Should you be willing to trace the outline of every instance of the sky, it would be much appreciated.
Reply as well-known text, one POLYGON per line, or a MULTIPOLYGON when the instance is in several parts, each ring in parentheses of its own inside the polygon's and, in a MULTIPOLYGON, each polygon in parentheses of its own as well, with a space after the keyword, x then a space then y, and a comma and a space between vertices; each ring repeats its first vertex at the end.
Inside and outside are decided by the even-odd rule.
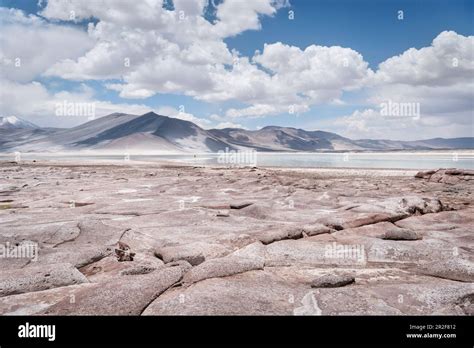
POLYGON ((473 118, 474 102, 474 2, 469 0, 203 0, 48 0, 0 0, 0 116, 17 116, 44 127, 71 127, 89 121, 91 106, 95 118, 116 112, 142 114, 149 111, 194 122, 204 128, 240 127, 252 130, 271 125, 330 131, 355 139, 365 138, 401 140, 474 136, 473 118), (68 107, 70 112, 58 112, 68 107))

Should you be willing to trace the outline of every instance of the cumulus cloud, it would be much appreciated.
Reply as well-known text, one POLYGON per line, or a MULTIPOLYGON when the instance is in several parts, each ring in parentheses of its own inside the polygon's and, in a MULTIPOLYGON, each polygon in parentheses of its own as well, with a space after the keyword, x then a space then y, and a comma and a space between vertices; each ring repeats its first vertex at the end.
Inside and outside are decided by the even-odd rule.
POLYGON ((105 84, 109 88, 116 91, 124 98, 147 98, 159 93, 183 94, 205 102, 237 101, 245 106, 240 109, 231 109, 226 114, 231 117, 257 117, 286 112, 305 112, 314 104, 338 101, 344 90, 358 89, 372 73, 360 54, 348 48, 311 45, 304 50, 278 42, 266 46, 252 58, 241 56, 238 52, 229 50, 223 39, 246 31, 260 29, 260 16, 273 16, 287 1, 264 0, 246 3, 243 7, 241 0, 227 0, 216 5, 214 23, 208 21, 203 17, 207 2, 200 0, 174 1, 174 11, 163 8, 161 1, 147 1, 133 9, 128 5, 121 4, 117 6, 109 0, 102 0, 98 2, 65 2, 57 0, 51 0, 42 13, 46 18, 67 20, 72 12, 76 21, 94 17, 98 19, 97 24, 89 24, 89 37, 96 39, 96 45, 83 56, 75 60, 66 59, 52 66, 45 74, 74 80, 91 79, 118 79, 123 82, 105 84), (150 13, 156 20, 156 26, 149 26, 150 13))
MULTIPOLYGON (((0 61, 2 68, 0 99, 0 109, 3 114, 17 115, 44 126, 68 127, 84 122, 87 117, 55 117, 55 110, 58 104, 65 102, 94 104, 97 117, 119 111, 127 113, 138 114, 150 111, 150 107, 143 104, 115 103, 95 99, 94 91, 84 85, 73 91, 66 91, 51 93, 44 84, 33 80, 41 75, 56 76, 71 80, 103 79, 119 77, 130 71, 125 63, 135 64, 140 63, 142 50, 157 38, 155 49, 170 48, 164 41, 152 33, 131 30, 123 33, 117 32, 118 26, 114 23, 101 22, 89 25, 88 32, 59 24, 48 23, 36 15, 27 15, 21 10, 0 8, 0 17, 2 21, 2 35, 0 39, 0 61), (111 40, 101 40, 108 35, 111 40), (59 70, 64 74, 55 74, 59 70)), ((95 17, 96 13, 123 24, 156 27, 155 17, 150 15, 150 9, 154 8, 164 16, 160 1, 149 1, 137 6, 124 2, 92 2, 83 8, 79 2, 49 1, 43 13, 47 17, 59 20, 78 20, 95 17), (143 21, 137 22, 134 13, 143 18, 149 18, 149 22, 143 21), (116 11, 108 11, 113 4, 116 11)), ((188 113, 180 112, 170 107, 162 107, 159 111, 168 116, 188 120, 204 127, 209 126, 211 122, 188 113)), ((148 91, 139 89, 132 91, 141 97, 148 91)), ((192 59, 193 46, 189 46, 187 59, 192 59)), ((176 44, 172 53, 182 53, 176 44)), ((185 7, 190 11, 189 2, 186 2, 185 7)), ((115 84, 109 84, 111 89, 115 88, 115 84)))
POLYGON ((116 79, 121 82, 105 83, 105 87, 119 92, 120 97, 134 99, 144 99, 159 93, 183 94, 202 101, 213 102, 236 101, 245 106, 239 109, 234 108, 225 112, 228 117, 258 117, 286 112, 298 114, 309 110, 312 105, 340 100, 343 91, 359 88, 372 73, 360 54, 348 48, 311 45, 304 50, 281 43, 267 44, 251 58, 242 56, 238 52, 229 50, 223 39, 246 31, 260 29, 260 16, 273 16, 280 7, 286 5, 285 1, 265 0, 248 3, 244 7, 240 0, 227 0, 216 5, 214 23, 204 19, 204 11, 208 2, 201 0, 174 1, 174 11, 166 10, 161 0, 149 0, 135 4, 105 0, 91 2, 50 0, 40 14, 52 20, 77 21, 97 19, 88 25, 88 37, 95 45, 79 57, 61 59, 48 68, 44 75, 79 81, 116 79))
POLYGON ((217 5, 215 25, 204 18, 203 12, 207 1, 197 0, 174 1, 174 12, 163 8, 162 1, 144 1, 135 6, 129 3, 104 0, 91 2, 75 1, 68 2, 51 0, 41 14, 50 19, 68 20, 72 12, 76 21, 92 18, 99 19, 96 24, 89 24, 88 35, 96 41, 96 45, 79 59, 66 59, 53 65, 45 74, 74 80, 97 79, 121 79, 123 83, 106 84, 108 87, 119 92, 122 98, 147 98, 157 93, 175 93, 189 95, 202 100, 212 100, 212 95, 219 94, 215 89, 216 80, 226 72, 226 66, 232 64, 234 55, 228 48, 223 39, 249 29, 258 29, 259 15, 272 15, 276 10, 277 5, 271 0, 264 0, 242 6, 240 1, 228 0, 217 5), (241 19, 248 17, 248 21, 244 23, 241 19))
POLYGON ((451 113, 441 118, 428 115, 420 117, 400 116, 401 117, 383 115, 379 109, 370 109, 357 110, 350 115, 337 118, 330 121, 319 122, 318 126, 326 130, 335 132, 341 135, 354 139, 380 139, 403 140, 418 140, 439 137, 449 138, 456 137, 474 137, 472 125, 472 121, 464 120, 458 120, 454 117, 456 113, 451 113))
POLYGON ((474 136, 474 51, 474 36, 464 36, 451 31, 444 31, 435 38, 430 46, 417 49, 411 48, 399 55, 388 59, 380 64, 376 72, 367 84, 367 108, 355 111, 349 115, 337 118, 318 125, 353 138, 375 138, 415 140, 420 138, 474 136), (397 115, 383 112, 385 106, 390 103, 400 109, 404 106, 415 105, 419 108, 419 116, 405 114, 397 115))
POLYGON ((233 128, 248 129, 240 124, 231 122, 222 122, 213 128, 219 129, 232 128, 233 128))
POLYGON ((160 1, 152 1, 132 10, 126 5, 113 6, 109 0, 103 0, 99 3, 50 1, 41 14, 49 18, 66 20, 73 10, 75 21, 93 17, 99 19, 98 23, 89 25, 89 35, 97 41, 95 46, 83 56, 75 60, 66 59, 54 65, 47 71, 47 75, 77 80, 88 79, 121 79, 123 83, 110 83, 105 86, 119 92, 122 98, 147 98, 157 93, 176 93, 191 96, 198 100, 213 102, 234 100, 249 105, 241 110, 229 110, 229 116, 262 116, 294 108, 301 111, 308 110, 310 105, 327 101, 340 97, 343 88, 354 88, 367 73, 367 65, 355 51, 338 47, 330 48, 311 46, 304 51, 278 43, 265 46, 262 53, 258 52, 252 61, 247 57, 241 57, 238 52, 229 50, 223 39, 245 31, 260 28, 260 15, 272 16, 283 5, 283 1, 263 0, 242 5, 241 1, 227 0, 216 5, 216 23, 211 23, 203 18, 205 2, 199 0, 191 1, 175 1, 175 11, 164 10, 160 1), (277 57, 280 61, 285 59, 285 51, 297 51, 307 67, 302 69, 286 64, 287 70, 272 65, 270 61, 277 57), (157 19, 156 27, 150 27, 147 19, 151 12, 157 19), (259 67, 275 70, 272 74, 259 67), (332 70, 336 70, 332 75, 324 72, 332 70), (279 100, 279 105, 274 105, 275 100, 279 100))
POLYGON ((162 107, 157 108, 156 113, 166 116, 192 122, 196 124, 202 128, 209 128, 212 123, 210 120, 202 118, 197 117, 192 114, 175 108, 170 106, 162 106, 162 107))
POLYGON ((388 99, 399 101, 418 101, 427 114, 443 114, 450 111, 456 112, 472 110, 472 104, 474 89, 474 36, 464 36, 451 31, 446 31, 439 34, 433 41, 431 46, 418 49, 411 48, 398 56, 390 58, 380 64, 375 75, 369 100, 373 104, 378 104, 388 99))
POLYGON ((414 86, 444 86, 467 82, 472 82, 474 71, 474 36, 464 36, 452 31, 443 31, 433 41, 431 46, 419 49, 411 48, 398 56, 392 57, 381 63, 377 72, 376 77, 377 82, 383 84, 402 84, 414 86))
POLYGON ((266 1, 268 0, 246 2, 243 4, 242 0, 228 0, 217 6, 217 11, 216 15, 219 20, 215 27, 215 31, 219 33, 221 37, 226 37, 235 35, 250 29, 256 30, 261 28, 259 17, 261 15, 273 15, 281 5, 281 2, 275 1, 266 1))
POLYGON ((81 115, 58 116, 57 111, 59 106, 71 104, 93 105, 94 117, 98 118, 118 111, 124 113, 140 115, 151 111, 174 118, 190 121, 204 128, 208 128, 213 124, 209 120, 197 117, 190 113, 178 110, 170 106, 162 106, 156 109, 151 108, 147 105, 134 103, 114 103, 107 101, 97 99, 94 90, 86 85, 82 84, 77 89, 70 91, 62 91, 55 93, 51 93, 43 84, 34 81, 29 83, 21 83, 0 79, 0 83, 2 87, 0 90, 0 109, 2 115, 13 115, 21 117, 41 126, 58 127, 71 127, 88 121, 90 115, 85 114, 81 115))
POLYGON ((411 48, 400 55, 388 59, 380 65, 375 77, 375 85, 369 98, 370 103, 377 105, 388 99, 401 102, 407 102, 411 101, 420 103, 421 109, 421 117, 439 118, 446 118, 455 123, 466 124, 472 123, 474 104, 474 36, 464 36, 451 31, 446 31, 439 34, 433 41, 431 46, 418 49, 411 48))
POLYGON ((2 77, 15 81, 28 82, 47 70, 53 63, 67 59, 76 59, 93 47, 94 41, 82 30, 48 23, 34 15, 25 15, 21 10, 0 8, 0 20, 2 24, 2 34, 0 38, 0 61, 2 77))
POLYGON ((276 103, 272 105, 268 104, 259 104, 253 105, 249 107, 239 109, 231 108, 226 111, 226 116, 233 118, 244 117, 260 117, 277 114, 283 113, 294 114, 298 114, 306 112, 309 110, 309 105, 295 104, 276 103))
MULTIPOLYGON (((303 50, 297 47, 278 42, 273 44, 265 44, 262 52, 257 51, 252 60, 269 73, 258 70, 262 76, 255 72, 251 75, 254 79, 248 78, 246 82, 261 94, 254 93, 254 98, 248 98, 247 102, 252 104, 252 106, 237 110, 229 110, 228 115, 233 116, 259 116, 284 112, 295 114, 308 111, 311 106, 316 104, 338 102, 343 92, 360 88, 371 78, 373 72, 368 68, 368 64, 359 53, 349 48, 343 48, 338 46, 328 47, 312 45, 303 50)), ((243 88, 246 92, 249 88, 243 88)))
POLYGON ((136 98, 156 93, 177 92, 191 94, 196 93, 198 83, 203 90, 209 89, 212 84, 210 75, 217 65, 232 64, 232 54, 222 39, 249 29, 257 29, 259 15, 272 14, 276 11, 274 1, 264 0, 242 6, 241 1, 229 0, 216 6, 217 19, 215 25, 206 20, 203 13, 207 1, 197 0, 174 1, 174 11, 165 9, 161 0, 149 0, 136 3, 102 0, 93 2, 50 0, 41 14, 50 19, 69 20, 72 12, 76 21, 97 18, 97 24, 90 23, 88 31, 90 37, 96 39, 96 45, 81 58, 74 60, 64 60, 51 68, 47 74, 70 79, 87 79, 124 78, 122 97, 136 98), (251 16, 250 23, 239 22, 245 16, 251 16), (236 20, 241 24, 236 26, 236 20), (129 65, 123 64, 127 60, 129 65))
POLYGON ((45 8, 41 11, 41 15, 47 18, 55 20, 70 21, 78 22, 95 18, 102 20, 109 23, 115 23, 125 27, 148 28, 165 28, 168 22, 171 18, 173 14, 163 10, 163 0, 126 1, 102 0, 89 1, 73 0, 66 1, 60 0, 48 0, 45 8))
POLYGON ((66 103, 88 103, 94 107, 96 117, 104 116, 118 111, 133 114, 140 114, 151 111, 149 107, 141 104, 113 103, 96 99, 93 90, 85 85, 81 85, 76 90, 52 93, 42 84, 35 81, 28 83, 21 83, 3 79, 0 79, 0 83, 2 87, 0 90, 0 110, 3 115, 14 115, 28 120, 41 126, 60 127, 67 127, 74 126, 87 121, 88 115, 62 116, 56 116, 57 106, 66 103))

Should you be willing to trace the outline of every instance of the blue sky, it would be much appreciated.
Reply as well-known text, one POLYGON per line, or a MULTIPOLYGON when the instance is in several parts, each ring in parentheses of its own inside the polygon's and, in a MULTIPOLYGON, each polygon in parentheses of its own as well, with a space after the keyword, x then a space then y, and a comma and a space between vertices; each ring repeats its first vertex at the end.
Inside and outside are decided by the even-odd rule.
POLYGON ((370 64, 372 68, 376 68, 379 63, 412 47, 419 48, 430 45, 431 41, 441 32, 445 30, 453 30, 460 34, 467 35, 472 35, 474 21, 473 16, 474 2, 467 0, 460 1, 456 0, 449 1, 443 0, 383 0, 379 1, 371 0, 299 0, 291 2, 291 9, 295 11, 295 21, 287 21, 287 11, 281 11, 273 18, 263 18, 261 31, 250 31, 226 41, 234 47, 250 55, 256 49, 261 49, 264 43, 280 41, 301 47, 305 47, 314 44, 329 46, 337 45, 351 48, 361 53, 370 64), (398 10, 404 10, 404 20, 398 20, 398 10))
MULTIPOLYGON (((65 91, 70 98, 76 93, 101 102, 111 110, 114 106, 139 105, 158 111, 184 108, 185 119, 202 120, 201 125, 208 128, 220 125, 232 124, 252 129, 268 125, 291 126, 308 129, 323 129, 335 131, 354 137, 370 136, 388 138, 414 138, 426 131, 426 136, 467 136, 472 128, 472 110, 468 101, 461 117, 448 110, 443 116, 432 110, 437 101, 430 102, 425 93, 418 95, 422 85, 436 90, 430 94, 445 95, 447 99, 466 98, 458 92, 464 86, 472 86, 472 52, 462 48, 473 33, 474 2, 465 0, 406 0, 357 0, 296 0, 273 2, 274 12, 269 14, 268 8, 257 8, 245 12, 252 2, 241 1, 242 24, 225 13, 222 0, 214 0, 215 8, 207 6, 203 16, 215 23, 220 21, 229 34, 213 39, 199 37, 204 48, 215 43, 225 43, 227 50, 216 49, 210 55, 229 55, 234 49, 238 58, 249 60, 249 70, 258 69, 257 74, 244 76, 235 69, 230 76, 220 78, 215 71, 216 66, 229 68, 228 57, 218 61, 200 62, 209 72, 209 83, 213 84, 234 78, 239 80, 260 74, 270 82, 279 74, 284 82, 299 75, 292 71, 283 71, 281 64, 278 71, 271 71, 272 59, 284 59, 294 48, 303 51, 309 46, 346 47, 352 52, 331 49, 330 54, 339 59, 349 59, 350 68, 357 64, 353 72, 328 71, 333 67, 326 62, 319 62, 318 55, 323 54, 325 49, 315 48, 317 53, 308 57, 308 64, 315 59, 320 63, 306 74, 315 80, 330 76, 329 88, 322 82, 310 81, 296 85, 275 98, 276 107, 268 96, 262 97, 258 77, 243 84, 234 96, 219 86, 205 93, 191 81, 175 81, 172 77, 160 77, 155 81, 140 75, 147 65, 131 67, 137 71, 115 71, 109 76, 101 76, 98 68, 80 64, 56 65, 65 57, 54 58, 49 66, 39 69, 26 80, 7 73, 8 83, 23 84, 25 88, 36 81, 53 98, 65 91), (389 134, 390 126, 372 121, 376 116, 366 110, 375 110, 379 101, 384 99, 406 101, 421 101, 423 110, 428 110, 422 124, 408 125, 409 131, 402 129, 389 134), (446 88, 447 75, 440 66, 426 67, 435 60, 458 59, 468 73, 468 80, 460 78, 446 88), (412 48, 419 51, 414 58, 405 57, 392 66, 379 69, 379 64, 393 57, 397 57, 412 48), (404 66, 421 71, 420 78, 415 81, 401 75, 404 66), (302 109, 297 113, 289 113, 285 104, 279 102, 287 99, 302 109), (432 47, 432 41, 444 32, 455 33, 444 37, 438 49, 432 47), (276 56, 264 51, 264 45, 281 44, 276 56), (258 25, 245 23, 247 14, 258 18, 258 25), (439 80, 434 82, 428 74, 424 82, 422 74, 433 70, 439 80), (377 87, 366 81, 374 72, 379 81, 377 87), (460 52, 448 57, 450 44, 459 48, 460 52), (241 111, 250 107, 267 110, 261 112, 241 111), (293 11, 295 19, 289 20, 289 11, 293 11), (253 87, 251 92, 245 91, 246 84, 253 87), (399 11, 403 11, 403 20, 398 19, 399 11), (413 91, 408 94, 400 94, 400 90, 413 91), (259 63, 255 59, 259 53, 262 57, 259 63), (434 54, 446 54, 442 58, 434 54), (361 55, 360 60, 352 54, 361 55), (449 122, 455 125, 446 127, 449 122)), ((136 13, 138 27, 133 27, 133 17, 125 24, 87 5, 76 5, 79 18, 73 22, 61 18, 61 0, 39 2, 24 0, 1 0, 0 5, 5 9, 14 8, 37 17, 42 22, 38 26, 48 32, 70 26, 85 35, 88 23, 111 23, 117 31, 145 33, 150 27, 139 28, 141 11, 136 13), (93 17, 80 17, 81 11, 89 11, 93 17)), ((113 36, 84 39, 84 51, 66 59, 77 62, 101 41, 111 42, 112 37, 113 36)), ((40 124, 52 126, 59 120, 32 111, 30 115, 18 115, 40 124)), ((176 43, 182 51, 191 42, 183 43, 183 37, 173 38, 163 35, 170 45, 176 43)), ((1 46, 3 57, 13 57, 16 48, 10 42, 1 46)), ((86 119, 76 118, 67 121, 61 120, 60 125, 77 125, 86 119)), ((190 79, 199 78, 199 67, 190 66, 190 79)), ((158 73, 170 67, 157 66, 161 60, 151 65, 158 73)), ((154 58, 151 48, 146 52, 148 65, 154 58)), ((189 4, 177 5, 174 12, 178 13, 179 6, 190 13, 189 4)), ((176 71, 187 71, 188 66, 178 65, 176 71)), ((3 104, 4 110, 15 110, 13 106, 3 104)), ((116 52, 124 53, 128 47, 116 52)), ((46 46, 40 49, 53 50, 46 46)))

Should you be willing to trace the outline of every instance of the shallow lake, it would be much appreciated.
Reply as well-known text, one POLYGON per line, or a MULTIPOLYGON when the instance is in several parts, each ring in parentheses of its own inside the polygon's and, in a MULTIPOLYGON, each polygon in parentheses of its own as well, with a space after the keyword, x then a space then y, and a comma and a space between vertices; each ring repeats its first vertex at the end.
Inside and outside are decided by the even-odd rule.
MULTIPOLYGON (((407 152, 369 153, 253 153, 203 154, 136 155, 132 154, 128 155, 65 155, 21 153, 21 159, 25 160, 42 159, 71 161, 78 160, 124 160, 128 158, 131 162, 136 161, 168 161, 200 165, 236 165, 288 167, 315 168, 321 167, 326 168, 386 168, 419 169, 453 168, 474 169, 474 152, 467 152, 407 152)), ((0 160, 14 160, 14 154, 0 154, 0 160)))

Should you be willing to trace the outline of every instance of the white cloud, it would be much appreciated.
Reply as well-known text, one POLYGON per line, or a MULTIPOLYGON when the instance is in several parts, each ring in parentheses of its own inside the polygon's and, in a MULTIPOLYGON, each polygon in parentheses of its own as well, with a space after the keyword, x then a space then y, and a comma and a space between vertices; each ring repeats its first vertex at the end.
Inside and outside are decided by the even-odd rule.
POLYGON ((108 88, 118 91, 121 97, 137 99, 148 98, 157 93, 168 93, 183 94, 202 101, 212 102, 236 101, 244 105, 241 109, 234 108, 225 112, 228 117, 258 117, 285 112, 297 114, 309 110, 312 105, 339 102, 343 91, 360 88, 372 73, 360 54, 349 48, 310 45, 305 50, 280 43, 266 44, 261 52, 257 51, 252 59, 230 51, 224 41, 226 37, 233 36, 248 30, 259 30, 261 16, 273 16, 279 8, 286 5, 286 1, 264 0, 244 3, 240 0, 226 0, 215 7, 216 23, 209 23, 202 15, 207 1, 197 0, 174 1, 175 11, 164 10, 161 1, 145 1, 136 6, 104 0, 97 2, 87 2, 51 0, 42 13, 46 18, 68 20, 72 10, 76 21, 93 17, 99 20, 97 24, 90 24, 88 33, 96 42, 95 46, 79 59, 66 59, 54 65, 47 71, 47 75, 76 80, 91 79, 119 79, 123 82, 106 84, 108 88), (156 23, 152 26, 149 18, 156 18, 156 23))
POLYGON ((106 84, 108 88, 119 91, 121 98, 147 98, 157 93, 174 93, 187 95, 203 101, 212 102, 235 100, 247 105, 243 110, 230 110, 229 114, 247 116, 260 116, 293 108, 306 111, 310 105, 339 98, 343 89, 353 88, 367 72, 367 65, 355 51, 338 47, 330 48, 311 46, 304 51, 278 43, 265 46, 263 53, 258 53, 252 61, 236 52, 230 52, 223 39, 246 31, 260 28, 260 15, 272 16, 286 1, 265 0, 242 4, 242 0, 227 0, 217 5, 215 24, 204 19, 203 12, 206 2, 201 0, 175 2, 175 11, 169 11, 161 7, 161 2, 151 1, 133 9, 126 5, 112 6, 111 0, 102 0, 99 5, 94 2, 76 2, 68 3, 52 0, 41 14, 52 19, 67 19, 72 10, 76 20, 94 17, 100 21, 89 25, 89 35, 97 41, 96 45, 82 57, 75 60, 67 59, 54 65, 47 71, 47 75, 77 80, 88 79, 122 79, 121 83, 106 84), (259 68, 258 64, 268 69, 275 68, 268 62, 273 58, 272 54, 280 52, 282 60, 286 50, 298 51, 308 66, 304 71, 286 64, 287 70, 279 69, 273 74, 259 68), (147 20, 151 12, 157 19, 156 26, 151 28, 147 20), (327 72, 331 70, 338 70, 332 75, 327 72), (274 106, 275 98, 280 105, 274 106), (129 66, 124 65, 125 60, 129 62, 129 66), (313 82, 320 77, 319 83, 313 82), (347 61, 348 66, 341 67, 347 61))
POLYGON ((202 128, 209 128, 209 127, 212 123, 212 122, 208 120, 203 118, 199 118, 190 113, 184 112, 186 111, 181 111, 173 107, 169 106, 162 106, 156 110, 156 113, 166 116, 183 120, 192 122, 196 124, 202 128))
POLYGON ((418 49, 411 48, 398 56, 392 57, 381 63, 369 85, 367 101, 368 107, 362 110, 357 110, 350 115, 338 118, 318 125, 353 138, 383 138, 395 140, 414 140, 435 137, 474 137, 474 55, 472 47, 474 47, 474 36, 464 36, 451 31, 446 31, 439 34, 433 41, 431 46, 418 49), (419 105, 419 117, 394 117, 381 114, 381 106, 389 102, 401 105, 415 103, 419 105))
POLYGON ((354 112, 351 116, 342 118, 339 124, 347 124, 347 129, 342 131, 348 135, 357 134, 372 137, 376 136, 394 139, 415 139, 438 136, 443 137, 474 136, 474 49, 474 36, 464 36, 451 31, 446 31, 439 34, 433 41, 431 46, 418 49, 411 48, 399 55, 388 59, 380 64, 369 86, 367 102, 368 110, 354 112), (380 104, 390 102, 397 103, 419 103, 420 113, 419 121, 407 119, 389 119, 380 116, 380 104))
POLYGON ((0 90, 0 109, 2 115, 14 115, 28 120, 41 126, 62 127, 70 127, 87 121, 87 115, 83 116, 63 116, 59 117, 55 115, 58 104, 69 103, 88 103, 94 105, 95 113, 95 117, 101 117, 116 112, 121 112, 131 114, 142 114, 153 111, 159 114, 192 122, 203 128, 211 128, 212 122, 206 119, 197 117, 190 113, 180 111, 173 107, 169 106, 163 106, 154 110, 148 106, 143 104, 113 103, 96 99, 94 90, 86 85, 81 85, 79 89, 74 91, 64 91, 56 93, 50 93, 45 86, 38 82, 34 82, 23 84, 6 80, 0 80, 1 85, 5 87, 0 90))
POLYGON ((232 55, 222 39, 249 29, 257 29, 258 16, 263 14, 272 15, 276 10, 277 4, 270 0, 264 0, 242 5, 241 1, 227 0, 217 6, 217 15, 219 19, 215 25, 207 21, 202 14, 207 1, 200 0, 174 1, 175 11, 164 10, 161 1, 149 0, 135 3, 104 0, 91 2, 50 0, 42 13, 46 18, 68 20, 72 12, 76 21, 91 18, 98 18, 98 24, 89 24, 89 35, 96 40, 96 46, 79 59, 60 62, 49 70, 48 74, 76 80, 87 79, 124 78, 122 97, 135 97, 147 96, 151 93, 181 92, 192 95, 199 83, 204 90, 212 85, 209 75, 215 66, 232 63, 232 55), (248 16, 251 23, 240 23, 241 19, 248 16), (123 61, 128 58, 131 66, 124 66, 123 61), (236 19, 241 25, 235 24, 236 19), (143 91, 138 93, 134 90, 143 91))
POLYGON ((213 128, 220 129, 229 128, 233 128, 248 129, 240 124, 231 122, 222 122, 213 128))
POLYGON ((69 103, 86 103, 93 104, 96 117, 104 116, 118 111, 133 114, 142 114, 150 111, 150 107, 140 104, 114 103, 98 100, 94 98, 94 91, 83 84, 78 90, 72 91, 64 91, 56 93, 49 92, 45 86, 38 82, 21 83, 0 79, 0 83, 2 87, 0 90, 0 109, 2 115, 14 115, 25 119, 41 126, 58 127, 67 127, 74 126, 87 121, 87 115, 83 116, 56 116, 56 111, 58 104, 69 103))
POLYGON ((373 74, 361 55, 352 49, 335 46, 327 47, 312 45, 303 50, 297 47, 286 45, 279 42, 272 44, 265 44, 263 52, 256 51, 253 61, 265 69, 268 73, 242 60, 241 68, 244 72, 234 77, 227 77, 222 79, 223 84, 228 84, 219 90, 231 90, 235 93, 241 93, 239 100, 252 105, 239 110, 232 109, 227 112, 230 117, 249 116, 255 117, 285 112, 291 114, 297 114, 308 111, 312 105, 324 103, 338 103, 343 92, 360 88, 366 84, 373 74))
POLYGON ((291 115, 303 113, 309 111, 309 106, 302 104, 280 104, 276 103, 272 105, 268 104, 258 104, 245 108, 238 109, 232 108, 227 110, 226 115, 232 118, 243 117, 259 117, 283 113, 287 113, 291 115))
POLYGON ((472 82, 474 71, 474 36, 464 36, 451 31, 443 31, 433 41, 431 46, 419 49, 411 48, 406 51, 402 54, 388 59, 380 64, 376 76, 377 82, 387 84, 402 84, 414 86, 443 86, 452 85, 465 82, 472 82))
POLYGON ((350 115, 331 120, 318 123, 318 127, 354 139, 380 139, 403 140, 418 140, 439 137, 449 138, 456 137, 474 137, 472 125, 472 121, 467 123, 450 118, 453 114, 448 115, 443 118, 428 116, 422 116, 418 119, 415 117, 406 117, 385 116, 381 114, 379 109, 370 109, 358 110, 350 115))
POLYGON ((198 16, 202 14, 204 9, 208 2, 208 0, 173 0, 174 7, 176 11, 183 11, 184 16, 198 16))
MULTIPOLYGON (((50 95, 45 87, 38 82, 34 82, 23 84, 4 79, 0 79, 1 88, 0 89, 0 110, 3 115, 9 115, 9 114, 22 117, 24 115, 32 115, 38 107, 38 105, 46 103, 50 97, 50 95)), ((35 122, 31 118, 30 121, 35 122)))
POLYGON ((21 10, 0 8, 0 20, 2 24, 2 34, 0 38, 0 64, 3 77, 15 81, 28 82, 45 71, 56 62, 66 59, 74 59, 79 57, 92 47, 94 43, 85 32, 77 29, 47 23, 38 17, 33 15, 26 16, 21 10))
POLYGON ((280 4, 277 2, 266 0, 253 1, 233 0, 227 0, 218 5, 216 15, 219 20, 215 27, 215 31, 219 33, 223 37, 233 36, 250 29, 256 30, 262 28, 259 19, 259 15, 274 15, 280 4))
POLYGON ((399 55, 388 59, 380 64, 378 70, 367 83, 366 94, 366 107, 342 117, 313 123, 313 127, 329 130, 351 138, 373 138, 397 140, 414 140, 438 137, 474 137, 474 58, 473 54, 474 36, 464 36, 451 31, 444 31, 435 38, 430 46, 417 49, 411 48, 399 55), (419 105, 419 117, 387 115, 381 113, 383 106, 388 104, 419 105))
POLYGON ((97 18, 104 22, 115 23, 127 27, 145 28, 154 29, 165 28, 172 15, 169 11, 163 11, 163 0, 126 1, 104 0, 87 1, 77 0, 48 0, 46 7, 42 10, 41 15, 47 18, 55 20, 72 21, 77 22, 94 18, 97 18))

